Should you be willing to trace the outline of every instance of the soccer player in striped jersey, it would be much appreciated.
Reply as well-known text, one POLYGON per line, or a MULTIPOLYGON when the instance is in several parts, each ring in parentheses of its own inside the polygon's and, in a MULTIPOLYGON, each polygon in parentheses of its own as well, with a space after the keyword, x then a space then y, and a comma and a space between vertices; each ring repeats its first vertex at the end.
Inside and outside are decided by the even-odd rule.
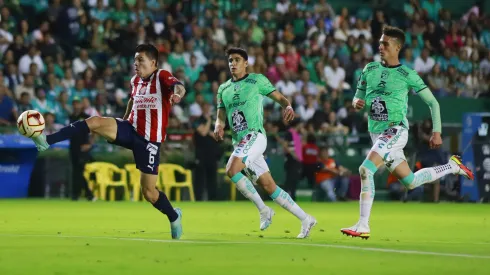
POLYGON ((51 135, 41 135, 33 139, 39 151, 44 151, 52 144, 69 139, 73 136, 92 132, 105 138, 108 142, 132 150, 137 168, 141 171, 141 187, 144 198, 157 209, 168 217, 171 227, 171 237, 178 240, 182 234, 182 211, 178 208, 173 208, 165 194, 156 189, 161 144, 165 139, 169 115, 172 105, 180 102, 186 91, 182 83, 178 80, 168 71, 158 69, 158 51, 156 47, 150 44, 142 44, 137 46, 134 58, 135 75, 131 78, 131 85, 130 98, 124 118, 100 117, 96 116, 73 123, 63 128, 58 132, 51 135))
POLYGON ((375 187, 373 176, 382 164, 404 184, 407 189, 413 189, 423 184, 432 182, 448 174, 459 174, 473 180, 473 173, 464 165, 458 156, 452 156, 447 164, 434 167, 421 169, 414 174, 406 161, 403 150, 407 143, 409 124, 406 117, 409 90, 414 91, 430 108, 433 124, 432 136, 430 140, 430 148, 438 148, 442 145, 441 132, 441 122, 439 104, 417 72, 399 63, 399 53, 405 42, 405 35, 403 31, 395 27, 385 26, 380 41, 379 49, 382 62, 372 62, 366 65, 358 80, 357 89, 352 105, 359 110, 366 106, 369 112, 368 129, 372 140, 373 146, 359 169, 361 180, 360 207, 360 219, 354 226, 341 229, 342 234, 368 239, 370 235, 369 218, 375 194, 375 187))

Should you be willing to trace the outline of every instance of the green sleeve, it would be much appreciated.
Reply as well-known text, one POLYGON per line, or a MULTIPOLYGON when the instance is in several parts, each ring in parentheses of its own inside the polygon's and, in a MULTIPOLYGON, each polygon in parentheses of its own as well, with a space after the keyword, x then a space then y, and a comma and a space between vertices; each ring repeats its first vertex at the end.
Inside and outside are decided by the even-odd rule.
POLYGON ((265 96, 269 96, 268 95, 276 90, 275 86, 270 82, 268 78, 261 74, 259 75, 258 75, 257 79, 259 86, 259 93, 265 96))
POLYGON ((218 110, 220 108, 225 108, 225 106, 222 99, 222 91, 221 86, 220 86, 217 93, 217 106, 218 110))
POLYGON ((428 89, 423 89, 422 91, 418 92, 418 94, 422 99, 429 107, 430 108, 433 126, 433 132, 437 132, 441 133, 441 124, 440 109, 439 104, 437 100, 433 95, 431 91, 427 88, 428 89))
POLYGON ((366 94, 366 89, 367 85, 365 73, 366 69, 364 69, 361 73, 358 80, 356 92, 354 96, 355 98, 364 99, 366 94))

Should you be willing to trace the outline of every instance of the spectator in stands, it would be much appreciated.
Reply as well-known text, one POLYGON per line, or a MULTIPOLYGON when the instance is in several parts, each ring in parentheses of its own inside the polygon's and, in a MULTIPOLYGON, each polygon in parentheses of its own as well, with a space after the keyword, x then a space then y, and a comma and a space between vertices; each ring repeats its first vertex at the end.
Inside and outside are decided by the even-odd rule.
POLYGON ((427 83, 429 87, 434 94, 439 97, 443 97, 448 95, 449 94, 448 85, 448 78, 442 73, 440 64, 437 63, 433 68, 427 79, 428 79, 427 83))
MULTIPOLYGON (((439 165, 446 162, 442 149, 433 149, 429 148, 429 143, 431 135, 432 127, 432 119, 426 119, 422 123, 418 125, 418 141, 419 141, 417 153, 417 158, 420 162, 420 167, 417 169, 421 169, 425 167, 433 167, 439 165)), ((432 186, 434 190, 434 201, 439 201, 440 180, 437 180, 431 184, 426 186, 432 186)))
POLYGON ((2 84, 0 84, 0 125, 5 126, 14 125, 15 122, 17 117, 17 111, 15 107, 15 102, 12 98, 7 95, 7 88, 2 84))
POLYGON ((414 70, 424 77, 431 71, 435 64, 435 59, 430 56, 430 52, 428 48, 424 48, 422 51, 421 56, 417 57, 414 62, 414 70))
MULTIPOLYGON (((85 165, 92 160, 90 152, 93 142, 93 137, 88 134, 80 136, 75 135, 70 140, 70 145, 69 149, 72 166, 72 191, 71 196, 72 200, 78 200, 81 194, 82 188, 85 192, 85 195, 88 200, 93 200, 94 197, 83 174, 85 170, 85 165)), ((79 98, 75 97, 72 102, 73 112, 70 118, 70 123, 89 118, 90 116, 84 112, 84 108, 79 98)))
POLYGON ((307 134, 306 140, 306 144, 303 145, 303 170, 302 168, 303 174, 303 178, 306 178, 308 182, 308 186, 312 189, 315 185, 315 174, 318 169, 319 153, 319 149, 316 143, 316 138, 314 134, 307 134))
POLYGON ((194 131, 195 163, 195 180, 193 183, 197 202, 205 199, 205 190, 207 195, 207 200, 217 200, 217 179, 218 161, 221 157, 222 153, 219 143, 216 142, 211 126, 213 121, 212 117, 211 106, 209 103, 203 103, 202 108, 202 115, 194 121, 193 125, 194 131))
POLYGON ((30 104, 31 100, 29 93, 25 92, 24 92, 20 95, 20 99, 18 100, 17 109, 18 113, 20 114, 28 110, 32 110, 34 109, 32 104, 31 103, 30 104))
POLYGON ((285 154, 286 158, 284 165, 285 172, 286 176, 284 189, 291 197, 294 201, 296 198, 296 191, 298 182, 301 178, 302 172, 302 163, 303 157, 302 142, 299 130, 303 128, 303 124, 297 119, 290 122, 288 130, 285 133, 285 137, 281 138, 277 133, 274 133, 279 144, 281 144, 285 154))
POLYGON ((22 74, 28 74, 30 70, 30 67, 31 63, 35 63, 39 69, 39 70, 44 71, 44 63, 36 46, 32 45, 31 47, 30 45, 28 52, 21 57, 19 61, 19 72, 22 74))
POLYGON ((86 49, 81 49, 78 57, 73 60, 73 73, 76 75, 82 74, 87 68, 90 68, 94 70, 96 69, 96 67, 93 61, 89 58, 88 53, 86 49))
POLYGON ((32 75, 28 74, 27 74, 24 79, 24 82, 21 84, 16 86, 15 93, 15 98, 18 99, 19 99, 20 95, 25 92, 29 94, 31 98, 34 98, 35 97, 34 88, 34 78, 32 75))
POLYGON ((320 170, 316 174, 316 185, 313 197, 315 201, 325 201, 325 194, 330 201, 334 202, 338 200, 346 201, 346 197, 349 186, 349 177, 350 173, 349 170, 337 164, 335 160, 329 157, 329 147, 322 147, 320 150, 319 160, 320 164, 320 170))

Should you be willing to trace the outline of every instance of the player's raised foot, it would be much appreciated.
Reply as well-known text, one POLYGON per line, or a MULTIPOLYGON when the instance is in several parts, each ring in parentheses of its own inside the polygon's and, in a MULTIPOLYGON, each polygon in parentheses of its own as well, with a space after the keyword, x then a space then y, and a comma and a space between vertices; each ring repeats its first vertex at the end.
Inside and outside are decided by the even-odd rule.
POLYGON ((178 215, 178 218, 173 222, 171 222, 171 233, 172 239, 180 239, 183 233, 182 224, 182 212, 180 208, 174 208, 178 215))
POLYGON ((260 230, 262 230, 262 231, 268 228, 272 222, 272 218, 275 214, 274 210, 271 208, 267 206, 261 211, 260 212, 260 230))
POLYGON ((43 134, 40 135, 36 137, 31 138, 34 142, 39 152, 44 151, 48 149, 50 145, 48 144, 46 140, 46 136, 43 134))
POLYGON ((359 237, 363 239, 368 239, 370 236, 370 229, 368 225, 364 225, 358 222, 354 226, 346 228, 342 228, 341 230, 342 234, 353 237, 359 237))
POLYGON ((312 216, 311 215, 307 215, 307 217, 302 221, 302 225, 300 234, 296 237, 299 239, 302 239, 307 238, 310 234, 312 227, 313 227, 317 224, 317 220, 312 216))
POLYGON ((458 174, 463 176, 467 178, 468 179, 472 180, 474 179, 474 175, 473 173, 469 168, 464 165, 460 157, 461 156, 453 155, 452 155, 449 161, 449 162, 453 164, 453 166, 457 166, 459 168, 455 174, 458 174))

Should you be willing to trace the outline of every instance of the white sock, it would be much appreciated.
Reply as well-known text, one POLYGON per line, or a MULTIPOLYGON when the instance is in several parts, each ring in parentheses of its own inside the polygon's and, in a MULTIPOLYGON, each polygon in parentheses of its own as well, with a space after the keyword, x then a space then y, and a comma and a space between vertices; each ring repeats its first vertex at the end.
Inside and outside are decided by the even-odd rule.
POLYGON ((266 206, 262 199, 255 188, 250 180, 241 173, 238 173, 231 178, 231 179, 235 184, 237 189, 247 198, 254 203, 257 208, 259 211, 263 210, 266 206))
POLYGON ((372 207, 375 195, 374 173, 376 172, 377 168, 371 161, 365 160, 361 166, 359 170, 360 170, 361 182, 360 205, 360 217, 359 222, 367 226, 369 223, 370 214, 372 207))
POLYGON ((278 186, 277 186, 275 191, 270 196, 274 201, 286 210, 293 214, 295 216, 302 221, 306 219, 307 215, 292 199, 288 193, 278 186))
POLYGON ((450 163, 446 163, 448 164, 427 168, 422 169, 413 174, 412 174, 401 180, 402 183, 406 185, 409 189, 413 189, 418 187, 423 184, 432 182, 445 176, 449 174, 455 173, 460 168, 450 163))

